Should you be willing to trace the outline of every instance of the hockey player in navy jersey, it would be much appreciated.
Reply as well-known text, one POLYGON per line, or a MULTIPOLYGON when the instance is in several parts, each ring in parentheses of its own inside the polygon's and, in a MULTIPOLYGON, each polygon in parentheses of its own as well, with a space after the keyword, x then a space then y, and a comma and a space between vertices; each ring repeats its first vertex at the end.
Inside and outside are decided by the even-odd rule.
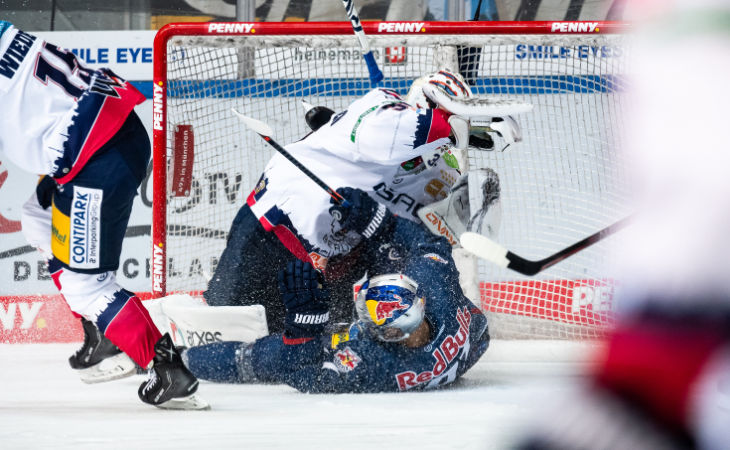
POLYGON ((267 382, 285 383, 303 392, 392 392, 434 388, 453 382, 477 362, 487 349, 489 342, 486 316, 464 296, 458 282, 458 273, 451 257, 451 245, 444 238, 435 236, 414 222, 393 216, 385 207, 360 190, 345 188, 338 191, 354 205, 350 208, 333 207, 332 212, 345 229, 361 234, 366 238, 365 247, 372 260, 367 279, 356 294, 357 321, 333 331, 326 331, 329 320, 329 298, 320 273, 308 262, 297 260, 288 263, 278 276, 279 297, 285 306, 284 331, 259 339, 252 343, 228 342, 210 344, 185 350, 182 357, 190 369, 200 379, 231 383, 267 382))
MULTIPOLYGON (((387 89, 375 89, 337 113, 317 123, 318 128, 301 140, 285 146, 289 153, 333 188, 348 186, 359 188, 403 218, 420 223, 417 213, 421 207, 444 199, 461 174, 456 157, 452 151, 450 114, 439 108, 420 108, 408 103, 397 92, 387 89)), ((352 266, 360 264, 359 234, 343 230, 328 213, 330 196, 281 155, 276 154, 267 165, 259 182, 237 215, 231 227, 227 244, 204 296, 210 306, 261 304, 265 305, 269 329, 274 332, 283 331, 284 309, 278 300, 276 278, 278 270, 294 256, 324 270, 329 284, 336 291, 349 290, 354 280, 352 266)), ((471 97, 470 88, 458 73, 442 70, 413 85, 418 93, 424 83, 455 99, 471 97)), ((348 302, 341 311, 335 307, 332 311, 336 320, 349 320, 352 305, 348 302)))
POLYGON ((117 283, 115 275, 134 196, 145 175, 150 156, 150 145, 147 133, 133 108, 144 101, 144 95, 108 69, 93 70, 86 67, 71 53, 18 29, 8 22, 0 20, 0 103, 4 109, 0 124, 0 148, 9 159, 21 168, 41 177, 35 192, 23 207, 21 221, 24 235, 48 260, 48 268, 54 283, 73 312, 84 320, 85 346, 69 360, 73 368, 84 369, 85 382, 97 382, 134 373, 136 364, 144 368, 152 367, 150 379, 140 386, 138 394, 142 401, 161 407, 202 407, 187 399, 197 388, 197 381, 182 364, 168 335, 162 336, 137 296, 117 283), (100 359, 120 356, 107 362, 108 369, 97 370, 100 359))

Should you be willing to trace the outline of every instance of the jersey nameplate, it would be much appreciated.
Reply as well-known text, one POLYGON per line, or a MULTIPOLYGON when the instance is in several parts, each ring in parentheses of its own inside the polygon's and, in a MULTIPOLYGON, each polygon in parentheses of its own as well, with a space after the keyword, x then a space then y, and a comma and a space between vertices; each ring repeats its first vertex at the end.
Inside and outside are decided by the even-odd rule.
POLYGON ((36 38, 33 36, 22 31, 18 31, 18 32, 11 42, 8 48, 0 60, 0 74, 10 79, 14 76, 17 70, 24 59, 36 38))

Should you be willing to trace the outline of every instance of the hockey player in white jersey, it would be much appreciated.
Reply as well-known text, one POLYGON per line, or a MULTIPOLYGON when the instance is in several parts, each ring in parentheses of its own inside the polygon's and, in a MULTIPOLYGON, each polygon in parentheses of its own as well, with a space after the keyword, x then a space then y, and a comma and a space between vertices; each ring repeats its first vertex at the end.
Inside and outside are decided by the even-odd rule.
MULTIPOLYGON (((439 108, 420 108, 408 103, 394 90, 378 88, 371 91, 319 124, 319 128, 301 140, 287 145, 286 150, 334 189, 346 186, 361 189, 401 217, 420 223, 417 211, 423 206, 446 198, 460 174, 457 158, 452 151, 450 113, 439 108)), ((269 331, 282 331, 284 314, 276 289, 276 273, 293 255, 324 271, 333 290, 350 289, 353 281, 363 275, 351 267, 358 264, 358 248, 362 236, 350 230, 343 230, 330 213, 330 196, 281 155, 276 154, 267 165, 258 183, 237 215, 230 230, 227 246, 204 295, 211 306, 262 304, 266 307, 269 331)), ((448 70, 442 70, 428 77, 427 82, 451 98, 471 97, 470 89, 461 76, 448 70)), ((333 320, 350 320, 350 304, 344 311, 332 310, 333 320)))
POLYGON ((86 373, 88 382, 103 381, 104 377, 124 376, 135 372, 135 363, 150 370, 150 379, 139 387, 138 395, 142 401, 161 407, 206 407, 195 398, 188 398, 196 391, 198 382, 182 364, 169 336, 162 336, 136 295, 120 286, 115 279, 123 239, 136 191, 145 175, 150 155, 150 144, 146 131, 133 109, 145 99, 134 87, 107 69, 93 70, 85 67, 73 54, 18 29, 8 22, 0 20, 0 101, 4 112, 0 125, 0 148, 9 159, 24 170, 41 176, 36 191, 24 205, 21 219, 24 236, 46 256, 52 279, 72 311, 84 319, 85 342, 82 350, 70 359, 73 368, 92 369, 91 364, 121 350, 130 358, 107 358, 108 371, 86 373))

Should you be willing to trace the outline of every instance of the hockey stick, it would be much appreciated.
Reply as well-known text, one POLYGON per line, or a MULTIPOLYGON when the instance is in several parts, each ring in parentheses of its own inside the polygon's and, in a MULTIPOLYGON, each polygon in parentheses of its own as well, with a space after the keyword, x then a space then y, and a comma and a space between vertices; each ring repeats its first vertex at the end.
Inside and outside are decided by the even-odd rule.
POLYGON ((613 234, 628 225, 633 217, 629 216, 548 257, 538 261, 527 260, 515 254, 488 238, 479 234, 471 232, 465 232, 460 237, 460 241, 463 248, 480 258, 487 260, 501 267, 509 268, 522 274, 532 276, 554 265, 576 253, 613 234))
POLYGON ((368 70, 371 84, 375 85, 384 79, 384 77, 375 60, 366 37, 363 31, 359 16, 354 4, 354 0, 342 0, 355 34, 363 51, 363 57, 365 60, 368 70))
POLYGON ((258 134, 275 149, 286 158, 313 181, 324 190, 340 205, 348 208, 351 205, 342 196, 325 183, 296 159, 287 151, 270 137, 273 133, 270 127, 263 122, 246 116, 242 114, 235 109, 231 109, 247 127, 258 134))

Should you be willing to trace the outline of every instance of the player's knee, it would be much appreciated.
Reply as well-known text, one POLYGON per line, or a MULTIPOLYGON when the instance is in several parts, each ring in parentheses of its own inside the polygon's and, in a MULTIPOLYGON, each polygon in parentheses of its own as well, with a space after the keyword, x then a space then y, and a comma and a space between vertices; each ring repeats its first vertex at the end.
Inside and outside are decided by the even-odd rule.
POLYGON ((68 304, 71 310, 85 317, 95 319, 109 304, 115 296, 122 288, 116 281, 114 272, 105 272, 97 274, 80 273, 66 267, 58 267, 58 270, 53 269, 55 259, 48 265, 59 290, 68 304))

